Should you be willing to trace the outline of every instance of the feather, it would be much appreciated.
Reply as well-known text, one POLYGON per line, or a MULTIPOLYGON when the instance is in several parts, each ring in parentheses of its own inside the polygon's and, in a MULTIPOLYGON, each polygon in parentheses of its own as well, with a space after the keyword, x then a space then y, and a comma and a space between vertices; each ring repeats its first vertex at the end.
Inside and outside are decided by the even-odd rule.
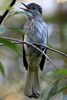
POLYGON ((24 49, 24 45, 23 48, 23 62, 24 66, 26 69, 27 71, 28 67, 28 64, 26 58, 25 50, 24 49))
MULTIPOLYGON (((40 64, 40 68, 42 72, 44 66, 45 60, 46 59, 44 55, 42 55, 42 58, 40 64)), ((45 53, 46 55, 47 50, 46 48, 45 53)))

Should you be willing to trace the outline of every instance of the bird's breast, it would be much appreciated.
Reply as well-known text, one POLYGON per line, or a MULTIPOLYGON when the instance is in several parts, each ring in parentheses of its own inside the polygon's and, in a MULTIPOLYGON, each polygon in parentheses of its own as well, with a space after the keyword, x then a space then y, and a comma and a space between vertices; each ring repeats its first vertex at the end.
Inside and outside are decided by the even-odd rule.
POLYGON ((30 21, 26 27, 26 31, 25 29, 26 33, 25 31, 26 35, 25 36, 25 41, 36 43, 44 44, 45 42, 46 35, 45 32, 45 27, 42 21, 34 20, 31 21, 31 23, 30 21))

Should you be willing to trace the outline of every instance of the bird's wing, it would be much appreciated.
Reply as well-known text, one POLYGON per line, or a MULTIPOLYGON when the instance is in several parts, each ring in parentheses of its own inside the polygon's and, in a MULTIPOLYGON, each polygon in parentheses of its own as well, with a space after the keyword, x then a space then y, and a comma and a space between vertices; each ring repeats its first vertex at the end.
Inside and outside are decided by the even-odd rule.
MULTIPOLYGON (((43 21, 43 25, 44 29, 43 27, 44 31, 43 29, 44 35, 43 36, 44 42, 44 46, 47 45, 48 39, 48 28, 46 23, 44 22, 43 21)), ((43 70, 46 57, 43 55, 42 54, 42 58, 40 63, 40 67, 41 71, 43 70)), ((46 47, 44 52, 46 55, 47 49, 46 47)))
MULTIPOLYGON (((25 50, 24 45, 23 46, 23 62, 24 66, 26 69, 27 71, 28 67, 28 62, 27 62, 25 50)), ((27 33, 26 30, 28 30, 28 21, 26 21, 23 28, 23 32, 27 33)), ((23 41, 24 39, 24 34, 23 36, 23 41)))
POLYGON ((27 71, 28 67, 28 63, 27 63, 25 51, 24 46, 23 45, 23 62, 24 66, 26 69, 27 71))
MULTIPOLYGON (((43 55, 42 54, 42 58, 40 63, 40 67, 41 71, 43 70, 46 57, 43 55)), ((45 53, 46 55, 47 50, 46 48, 45 53)))

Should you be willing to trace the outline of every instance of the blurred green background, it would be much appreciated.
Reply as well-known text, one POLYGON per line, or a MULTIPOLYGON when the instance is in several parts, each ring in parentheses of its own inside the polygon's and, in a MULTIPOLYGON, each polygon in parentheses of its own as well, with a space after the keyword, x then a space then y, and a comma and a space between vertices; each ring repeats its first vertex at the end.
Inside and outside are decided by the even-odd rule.
MULTIPOLYGON (((18 12, 22 10, 20 10, 21 5, 22 7, 21 2, 23 2, 27 4, 33 2, 34 2, 42 6, 43 10, 43 17, 45 21, 48 25, 48 37, 49 35, 48 41, 48 45, 51 47, 61 51, 67 54, 67 0, 17 0, 15 4, 12 9, 4 20, 2 25, 5 27, 3 34, 0 34, 0 36, 5 36, 14 38, 18 39, 22 39, 21 34, 17 33, 16 32, 12 30, 12 28, 23 29, 23 26, 26 19, 26 17, 24 13, 20 14, 13 15, 9 17, 10 14, 13 14, 13 12, 18 11, 18 12)), ((24 96, 23 92, 24 88, 24 85, 26 77, 26 71, 23 65, 22 58, 13 51, 7 47, 5 46, 0 46, 0 60, 4 66, 6 74, 5 78, 4 79, 0 72, 0 95, 1 99, 2 97, 6 100, 28 100, 28 98, 24 96), (19 89, 19 93, 18 91, 19 89)), ((43 72, 40 72, 41 85, 41 89, 44 90, 49 84, 49 82, 52 82, 56 77, 51 76, 51 78, 49 77, 51 73, 55 68, 50 62, 46 60, 46 63, 45 63, 43 72)), ((60 68, 67 68, 67 58, 63 57, 63 56, 56 53, 48 50, 47 54, 56 65, 60 68)), ((12 0, 0 0, 0 15, 2 15, 7 8, 11 1, 12 0)), ((67 96, 66 99, 63 99, 64 95, 66 95, 67 93, 67 90, 60 94, 60 95, 56 97, 56 100, 67 100, 67 96)), ((19 47, 20 54, 22 55, 22 45, 18 45, 19 47)), ((60 83, 62 85, 67 83, 67 80, 64 81, 60 83)))

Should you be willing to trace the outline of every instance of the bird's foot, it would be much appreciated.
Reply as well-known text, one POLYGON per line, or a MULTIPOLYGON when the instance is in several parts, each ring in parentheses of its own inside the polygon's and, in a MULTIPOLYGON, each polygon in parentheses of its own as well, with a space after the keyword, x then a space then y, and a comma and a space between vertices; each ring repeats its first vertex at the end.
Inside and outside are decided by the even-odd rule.
POLYGON ((37 90, 32 90, 32 92, 30 93, 26 92, 28 93, 25 93, 25 97, 26 96, 30 98, 34 98, 32 97, 37 98, 40 96, 40 92, 36 91, 37 90))
POLYGON ((34 98, 38 98, 40 95, 40 91, 33 90, 33 96, 34 98))
POLYGON ((25 93, 25 97, 26 96, 30 98, 34 97, 33 96, 32 93, 25 93))

